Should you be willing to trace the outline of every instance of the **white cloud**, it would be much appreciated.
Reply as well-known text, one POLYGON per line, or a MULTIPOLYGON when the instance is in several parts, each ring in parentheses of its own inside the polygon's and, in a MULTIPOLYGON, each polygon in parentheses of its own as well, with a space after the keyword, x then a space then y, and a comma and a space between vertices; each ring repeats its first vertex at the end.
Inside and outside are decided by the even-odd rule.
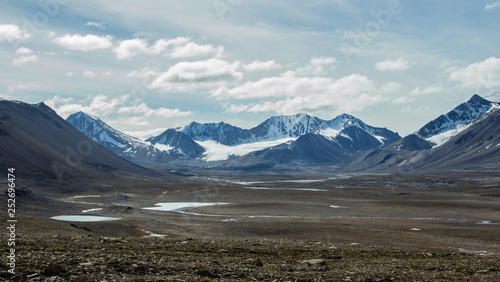
POLYGON ((28 48, 22 47, 21 47, 17 49, 15 53, 17 55, 29 55, 33 53, 33 50, 32 50, 28 48))
POLYGON ((82 75, 88 78, 93 78, 97 75, 92 71, 88 70, 86 70, 82 72, 82 75))
POLYGON ((46 30, 40 30, 42 31, 38 31, 46 37, 49 38, 54 38, 56 34, 54 31, 46 30))
POLYGON ((81 101, 77 101, 73 98, 69 97, 54 96, 44 101, 50 107, 56 111, 61 116, 65 118, 71 114, 81 111, 100 117, 115 114, 130 115, 127 117, 122 117, 118 120, 111 121, 110 124, 145 126, 149 125, 147 118, 152 117, 172 118, 179 117, 186 117, 192 114, 190 111, 182 111, 178 109, 170 109, 162 107, 153 109, 144 103, 132 106, 128 104, 132 100, 129 94, 114 98, 101 94, 92 98, 88 98, 81 101))
POLYGON ((254 82, 247 82, 231 89, 226 87, 222 87, 212 92, 212 97, 219 99, 257 99, 261 101, 242 104, 231 104, 225 105, 226 111, 235 113, 244 111, 253 112, 269 112, 274 111, 281 114, 290 114, 304 111, 311 112, 329 112, 336 111, 359 112, 366 106, 381 100, 383 96, 368 94, 374 90, 373 83, 366 77, 358 74, 354 74, 335 80, 325 77, 299 77, 295 71, 288 71, 279 76, 265 78, 254 82))
POLYGON ((106 27, 106 23, 104 22, 96 22, 88 21, 86 24, 86 26, 91 26, 101 29, 105 29, 106 27))
POLYGON ((270 60, 265 62, 258 60, 248 64, 243 64, 242 67, 245 71, 251 72, 258 71, 269 71, 275 69, 279 69, 283 67, 274 60, 270 60))
POLYGON ((3 93, 0 93, 0 99, 9 100, 15 99, 11 96, 3 93))
POLYGON ((401 97, 397 97, 397 98, 392 100, 391 103, 395 104, 410 103, 415 101, 415 99, 411 97, 403 96, 399 96, 401 97))
POLYGON ((447 90, 443 87, 438 85, 432 85, 424 88, 420 87, 416 87, 411 93, 413 95, 429 94, 438 93, 445 91, 447 90))
POLYGON ((174 58, 185 58, 199 56, 209 56, 207 55, 221 56, 224 52, 223 46, 214 47, 214 46, 210 44, 200 45, 193 42, 189 42, 188 44, 181 46, 176 46, 169 51, 165 53, 165 55, 174 58))
POLYGON ((56 104, 65 104, 70 102, 74 99, 70 97, 66 97, 54 96, 44 101, 44 103, 48 106, 52 108, 56 106, 56 104))
POLYGON ((162 55, 174 58, 184 58, 200 56, 207 56, 211 55, 220 56, 225 52, 223 46, 214 47, 214 46, 210 44, 200 45, 191 41, 191 39, 186 37, 179 37, 172 39, 158 39, 151 47, 146 40, 137 38, 128 40, 121 41, 114 51, 119 60, 131 58, 141 54, 154 55, 162 55))
POLYGON ((30 62, 34 62, 38 61, 38 57, 35 55, 30 55, 26 56, 21 56, 14 59, 12 63, 13 65, 18 66, 23 65, 30 62))
POLYGON ((449 78, 450 80, 458 82, 462 88, 494 88, 500 86, 500 58, 491 57, 483 61, 471 64, 466 67, 457 69, 451 72, 449 78))
POLYGON ((125 104, 125 103, 130 97, 129 95, 125 95, 117 98, 110 98, 103 94, 99 94, 93 98, 89 98, 79 103, 70 103, 75 99, 69 98, 62 98, 59 96, 55 96, 44 101, 47 105, 56 111, 61 117, 65 118, 71 114, 76 112, 81 111, 94 115, 99 116, 99 117, 108 115, 116 112, 119 107, 125 104))
POLYGON ((12 42, 18 40, 22 40, 29 39, 31 36, 28 32, 21 30, 17 25, 13 24, 0 24, 0 41, 6 40, 7 41, 12 42))
POLYGON ((144 103, 141 104, 134 106, 123 107, 118 110, 118 113, 133 114, 141 114, 147 117, 155 116, 167 118, 182 117, 188 117, 191 113, 190 111, 184 112, 178 109, 170 109, 161 107, 157 109, 153 109, 148 106, 144 103))
POLYGON ((36 82, 26 82, 21 84, 13 85, 9 86, 8 89, 9 92, 23 91, 32 90, 39 90, 37 91, 44 90, 48 90, 53 89, 53 86, 52 86, 48 84, 36 82))
MULTIPOLYGON (((332 57, 318 57, 314 56, 310 61, 309 64, 304 67, 300 67, 296 69, 296 72, 301 75, 307 76, 322 75, 326 74, 326 72, 324 68, 325 66, 330 65, 336 62, 336 59, 332 57)), ((331 67, 332 70, 335 67, 331 67)))
POLYGON ((16 50, 15 54, 21 56, 19 56, 13 60, 12 64, 16 66, 20 66, 30 62, 34 62, 38 61, 38 57, 35 55, 33 55, 33 50, 23 47, 21 47, 16 50))
POLYGON ((72 72, 68 72, 64 75, 67 77, 72 77, 76 74, 72 72))
POLYGON ((71 35, 69 34, 64 35, 64 36, 53 39, 55 43, 62 47, 72 50, 84 51, 84 52, 101 49, 107 49, 112 47, 112 43, 111 40, 113 37, 109 35, 103 36, 98 36, 90 34, 83 36, 79 34, 75 34, 71 35))
POLYGON ((336 62, 336 58, 332 57, 326 57, 323 56, 319 57, 313 57, 310 61, 311 64, 316 66, 321 65, 327 65, 332 64, 336 62))
POLYGON ((106 76, 112 76, 113 74, 113 72, 111 71, 105 71, 104 74, 106 76))
POLYGON ((250 81, 231 89, 223 87, 212 92, 212 96, 218 99, 226 99, 230 98, 241 99, 266 98, 272 97, 295 96, 314 94, 333 95, 337 93, 342 93, 342 95, 354 94, 365 90, 372 89, 372 83, 364 76, 356 74, 351 75, 335 80, 330 78, 317 76, 313 77, 299 77, 295 71, 288 71, 279 76, 269 77, 253 82, 250 81))
POLYGON ((154 67, 147 66, 139 70, 135 70, 127 74, 128 77, 133 77, 138 78, 147 79, 147 80, 156 78, 161 75, 161 73, 158 66, 154 66, 154 67))
POLYGON ((381 88, 382 93, 383 92, 388 93, 392 93, 397 91, 401 89, 402 87, 403 86, 399 83, 395 82, 390 82, 386 84, 381 88))
POLYGON ((236 71, 239 63, 234 63, 232 64, 226 61, 214 58, 205 61, 185 62, 181 62, 169 68, 169 70, 161 74, 160 76, 153 80, 149 86, 152 89, 157 89, 163 92, 176 91, 191 91, 202 88, 207 88, 220 87, 233 82, 238 81, 243 77, 242 73, 236 71))
POLYGON ((238 113, 246 111, 254 104, 226 104, 222 106, 225 108, 226 112, 233 113, 238 113))
POLYGON ((133 57, 139 54, 144 53, 148 50, 148 45, 146 41, 141 39, 135 38, 137 39, 133 39, 121 41, 118 47, 114 48, 114 51, 116 55, 118 60, 127 59, 133 57))
POLYGON ((387 60, 375 63, 375 69, 382 71, 391 71, 404 70, 409 69, 410 65, 409 61, 404 61, 402 57, 396 60, 387 60))
POLYGON ((188 44, 191 40, 190 38, 186 37, 176 37, 178 38, 170 39, 160 39, 156 41, 153 45, 146 50, 146 53, 153 55, 159 55, 167 51, 169 47, 174 46, 180 46, 188 44))
POLYGON ((500 1, 492 3, 486 5, 484 9, 485 11, 488 10, 492 10, 496 8, 500 8, 500 1))

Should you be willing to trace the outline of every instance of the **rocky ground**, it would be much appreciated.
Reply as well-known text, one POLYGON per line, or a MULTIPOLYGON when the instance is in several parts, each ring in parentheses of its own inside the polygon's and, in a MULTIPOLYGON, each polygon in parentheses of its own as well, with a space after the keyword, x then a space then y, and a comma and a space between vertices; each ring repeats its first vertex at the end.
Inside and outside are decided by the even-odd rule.
MULTIPOLYGON (((141 237, 100 237, 66 236, 55 235, 42 237, 32 236, 23 236, 16 241, 19 247, 15 275, 8 274, 6 263, 2 263, 0 281, 434 281, 438 280, 455 281, 500 281, 500 260, 496 255, 483 256, 475 254, 434 252, 420 249, 405 249, 386 246, 371 246, 360 244, 338 244, 314 241, 276 240, 222 240, 197 238, 141 237)), ((7 256, 7 249, 2 249, 2 259, 7 256)))
MULTIPOLYGON (((309 176, 239 175, 218 179, 219 175, 188 177, 183 181, 149 182, 101 180, 97 183, 86 183, 43 188, 25 183, 16 195, 16 258, 15 275, 8 273, 7 257, 11 251, 7 245, 9 231, 0 232, 0 281, 440 281, 500 281, 500 200, 500 180, 496 174, 476 174, 470 175, 419 176, 409 177, 379 175, 346 177, 316 176, 310 182, 309 176), (106 222, 67 222, 52 220, 51 216, 67 214, 83 214, 85 210, 98 208, 97 215, 117 217, 121 220, 106 222), (182 212, 144 210, 158 203, 212 202, 224 204, 187 209, 182 212), (167 236, 149 236, 156 233, 167 236)), ((9 220, 6 212, 0 212, 0 223, 9 220)), ((0 202, 7 202, 5 195, 0 195, 0 202)))

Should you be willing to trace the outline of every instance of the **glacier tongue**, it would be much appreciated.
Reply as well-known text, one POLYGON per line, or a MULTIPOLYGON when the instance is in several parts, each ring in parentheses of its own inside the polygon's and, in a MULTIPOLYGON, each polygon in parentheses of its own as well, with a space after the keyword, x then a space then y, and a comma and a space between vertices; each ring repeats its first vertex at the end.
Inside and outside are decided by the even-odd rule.
POLYGON ((226 160, 233 156, 242 156, 252 152, 261 150, 276 146, 285 143, 296 140, 298 138, 284 138, 282 139, 243 144, 233 146, 229 146, 218 143, 212 140, 202 141, 194 141, 206 150, 201 159, 208 162, 213 161, 217 161, 226 160))

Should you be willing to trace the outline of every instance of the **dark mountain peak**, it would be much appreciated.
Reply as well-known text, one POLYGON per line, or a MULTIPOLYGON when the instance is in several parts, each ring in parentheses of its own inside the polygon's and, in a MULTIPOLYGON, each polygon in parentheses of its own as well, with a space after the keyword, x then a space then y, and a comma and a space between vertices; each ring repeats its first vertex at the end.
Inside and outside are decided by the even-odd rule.
POLYGON ((351 119, 356 119, 357 121, 357 118, 349 114, 344 113, 336 117, 337 118, 344 120, 351 119))
POLYGON ((37 107, 49 107, 43 102, 38 102, 40 103, 36 104, 37 107))
POLYGON ((492 102, 484 98, 477 94, 474 94, 468 101, 467 103, 471 105, 490 105, 492 102))
POLYGON ((92 115, 82 111, 79 111, 75 113, 70 115, 67 119, 75 120, 76 119, 81 119, 92 120, 96 122, 103 123, 104 123, 99 117, 92 115))
POLYGON ((272 116, 265 121, 264 122, 268 121, 285 120, 291 120, 298 121, 303 120, 318 119, 316 118, 304 113, 296 113, 298 114, 288 115, 280 115, 272 116))
POLYGON ((35 106, 40 109, 47 111, 53 114, 57 114, 56 113, 53 109, 48 106, 43 102, 41 102, 35 105, 35 106))
POLYGON ((346 127, 354 126, 363 127, 363 128, 367 126, 366 125, 364 122, 357 118, 351 115, 347 114, 344 113, 336 117, 333 121, 337 121, 341 123, 346 127))
POLYGON ((147 139, 152 145, 160 146, 168 146, 169 150, 173 150, 181 154, 186 156, 193 157, 201 156, 206 150, 198 144, 187 134, 181 131, 174 129, 168 129, 158 136, 147 139))
POLYGON ((483 98, 475 93, 467 102, 465 102, 459 105, 449 112, 428 123, 418 131, 416 133, 424 138, 429 138, 457 128, 457 126, 467 124, 471 122, 481 114, 489 110, 494 103, 483 98))

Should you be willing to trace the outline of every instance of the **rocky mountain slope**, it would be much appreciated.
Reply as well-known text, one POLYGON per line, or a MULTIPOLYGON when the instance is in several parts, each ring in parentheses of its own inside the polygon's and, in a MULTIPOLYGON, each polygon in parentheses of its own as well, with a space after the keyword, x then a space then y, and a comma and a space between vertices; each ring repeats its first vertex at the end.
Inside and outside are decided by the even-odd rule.
POLYGON ((409 171, 414 170, 446 170, 464 168, 472 168, 491 169, 497 167, 500 162, 499 146, 500 126, 498 119, 500 115, 500 105, 483 98, 476 94, 468 101, 461 104, 449 112, 430 122, 417 131, 383 148, 372 150, 348 165, 343 169, 350 170, 409 171))
POLYGON ((62 183, 73 174, 77 175, 97 173, 115 173, 119 174, 130 173, 145 173, 147 170, 124 159, 102 147, 74 128, 42 102, 36 105, 19 102, 1 100, 0 105, 0 168, 13 167, 21 174, 27 175, 32 179, 55 179, 62 183))

